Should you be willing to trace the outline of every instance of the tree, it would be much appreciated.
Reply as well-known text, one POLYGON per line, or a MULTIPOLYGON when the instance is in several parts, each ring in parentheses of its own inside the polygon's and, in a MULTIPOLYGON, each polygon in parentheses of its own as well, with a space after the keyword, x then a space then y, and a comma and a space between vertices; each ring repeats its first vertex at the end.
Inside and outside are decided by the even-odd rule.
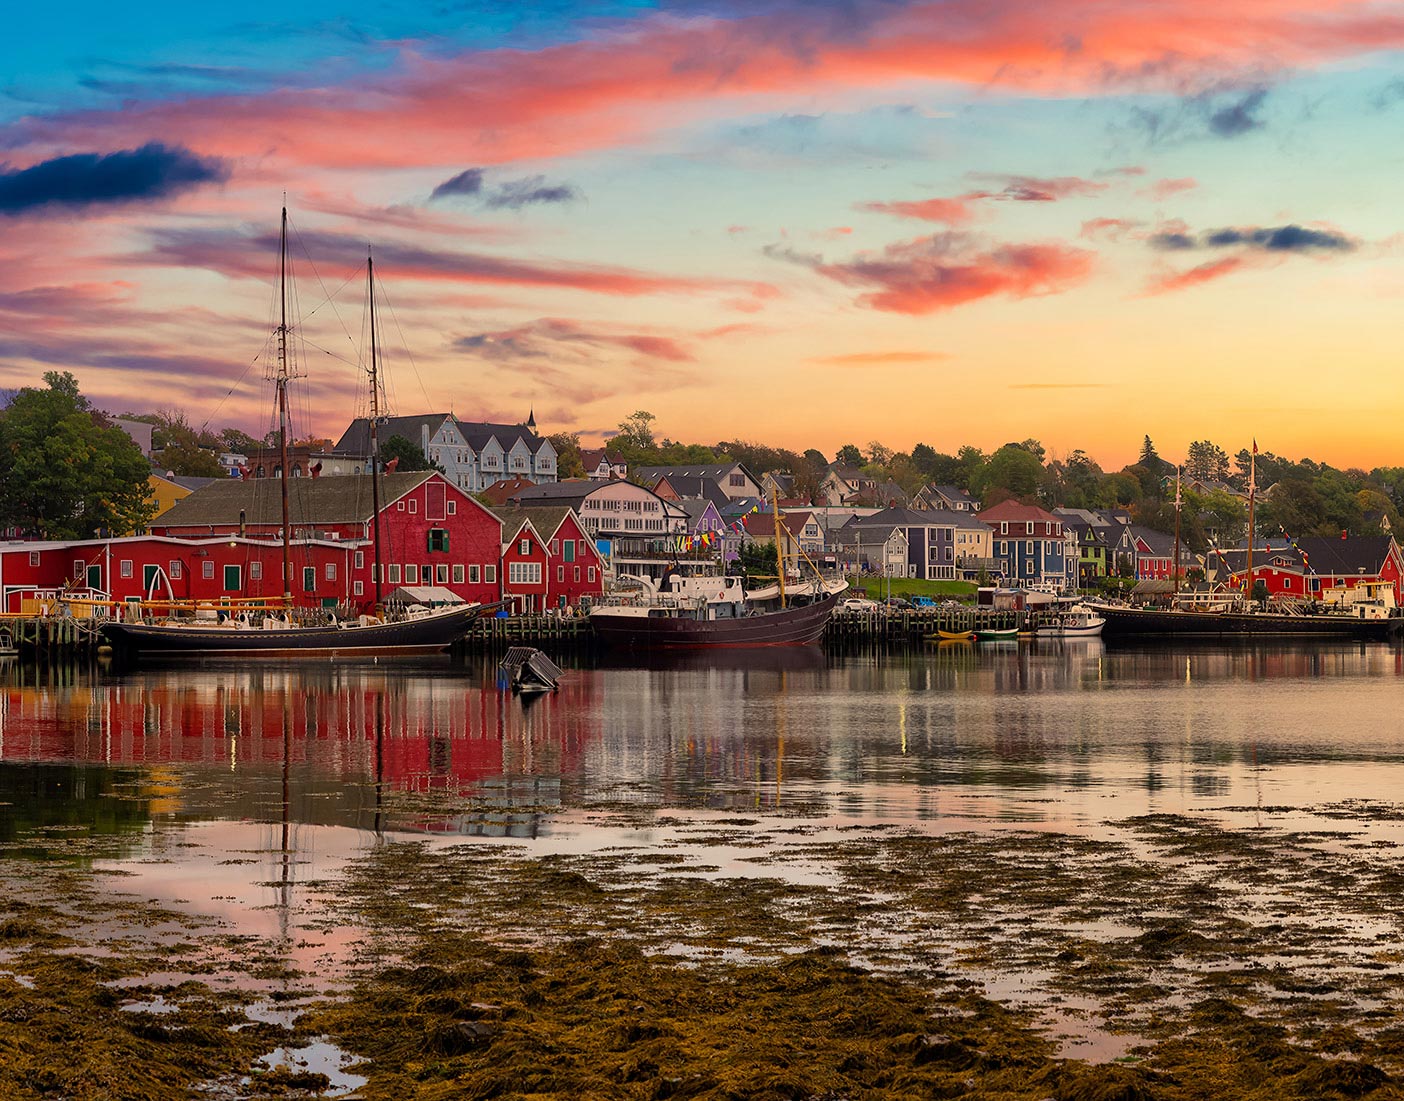
POLYGON ((864 462, 863 456, 855 444, 845 444, 836 453, 835 462, 841 466, 852 467, 861 467, 864 462))
POLYGON ((1148 434, 1144 438, 1138 459, 1138 464, 1150 470, 1157 472, 1161 461, 1151 439, 1148 434))
POLYGON ((187 443, 172 443, 159 452, 155 453, 153 457, 161 468, 179 476, 220 478, 226 476, 226 472, 215 453, 187 443))
POLYGON ((980 492, 988 505, 996 502, 992 494, 996 491, 1004 491, 1003 497, 1031 498, 1036 494, 1044 472, 1042 465, 1037 458, 1020 444, 1009 443, 994 452, 971 488, 980 492))
POLYGON ((1189 477, 1205 481, 1225 482, 1230 474, 1229 458, 1225 451, 1209 441, 1196 441, 1190 444, 1185 465, 1185 472, 1189 477))
POLYGON ((881 466, 885 466, 893 456, 893 451, 878 441, 874 440, 869 443, 866 456, 869 463, 881 466))
POLYGON ((773 540, 766 542, 744 541, 738 551, 739 563, 744 574, 749 577, 770 577, 776 575, 777 567, 775 544, 773 540))
POLYGON ((438 470, 442 472, 442 468, 430 462, 420 447, 399 434, 391 436, 379 445, 379 454, 382 465, 386 464, 395 459, 400 460, 396 470, 400 472, 438 470))
POLYGON ((48 372, 43 376, 46 388, 22 388, 0 418, 0 523, 45 538, 88 538, 105 531, 123 535, 145 524, 152 511, 148 503, 150 464, 129 436, 91 408, 71 372, 48 372))
POLYGON ((231 453, 244 453, 262 446, 259 441, 242 430, 232 427, 227 427, 218 434, 217 439, 219 446, 231 453))
POLYGON ((649 449, 655 446, 653 423, 656 419, 655 415, 645 410, 637 410, 619 423, 617 435, 613 439, 613 444, 640 449, 649 449))
POLYGON ((549 435, 548 439, 557 455, 557 476, 562 479, 583 477, 587 474, 582 457, 582 451, 578 433, 562 432, 549 435))
POLYGON ((805 450, 802 457, 816 470, 822 470, 828 467, 828 460, 823 453, 815 449, 812 448, 805 450))

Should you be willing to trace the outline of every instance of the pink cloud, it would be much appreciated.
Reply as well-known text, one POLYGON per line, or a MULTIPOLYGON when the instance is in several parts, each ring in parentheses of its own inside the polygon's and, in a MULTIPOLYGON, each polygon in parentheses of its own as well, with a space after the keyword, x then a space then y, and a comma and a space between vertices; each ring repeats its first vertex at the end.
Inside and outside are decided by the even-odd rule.
POLYGON ((857 209, 955 226, 967 224, 976 217, 976 201, 989 196, 987 192, 974 192, 956 197, 909 201, 875 202, 860 204, 857 209))
POLYGON ((554 157, 634 142, 693 117, 713 114, 725 100, 783 95, 814 88, 882 88, 921 79, 1049 94, 1094 94, 1128 90, 1173 91, 1246 72, 1261 73, 1325 63, 1404 45, 1404 13, 1363 5, 1251 0, 1171 0, 1152 6, 1056 0, 1037 6, 983 0, 951 0, 893 8, 874 18, 861 36, 795 27, 789 16, 765 14, 731 21, 661 15, 601 32, 596 38, 532 51, 500 48, 441 58, 403 50, 392 72, 351 85, 127 103, 115 111, 82 111, 30 117, 10 126, 10 145, 31 161, 53 150, 121 148, 158 136, 206 155, 342 167, 461 166, 468 149, 475 165, 554 157))
POLYGON ((918 315, 928 314, 997 295, 1018 298, 1059 293, 1086 280, 1092 272, 1094 253, 1058 243, 1001 245, 983 250, 962 234, 942 234, 888 245, 880 254, 864 253, 845 263, 827 263, 816 257, 805 257, 772 250, 772 254, 798 262, 843 285, 867 289, 857 302, 881 311, 918 315))
POLYGON ((1158 180, 1139 194, 1157 201, 1161 201, 1174 195, 1186 192, 1197 188, 1198 184, 1194 178, 1188 177, 1181 178, 1165 178, 1158 180))
POLYGON ((1186 289, 1216 280, 1241 269, 1246 265, 1243 257, 1228 257, 1205 263, 1184 271, 1166 273, 1155 277, 1147 288, 1145 293, 1149 295, 1157 295, 1186 289))
POLYGON ((1108 217, 1099 217, 1082 222, 1079 237, 1091 240, 1119 240, 1130 230, 1136 227, 1139 223, 1124 219, 1108 217))

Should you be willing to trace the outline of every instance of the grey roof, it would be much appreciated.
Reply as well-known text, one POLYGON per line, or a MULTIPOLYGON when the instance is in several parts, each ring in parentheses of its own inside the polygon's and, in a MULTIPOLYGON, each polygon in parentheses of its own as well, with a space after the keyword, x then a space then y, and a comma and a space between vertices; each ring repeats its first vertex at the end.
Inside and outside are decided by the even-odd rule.
MULTIPOLYGON (((382 444, 393 436, 401 436, 416 446, 422 446, 423 429, 427 427, 431 439, 444 421, 450 417, 450 413, 434 413, 413 416, 381 417, 377 426, 378 441, 382 444)), ((336 453, 363 456, 370 453, 369 418, 362 417, 352 421, 332 450, 336 453)))
MULTIPOLYGON (((667 480, 670 487, 684 499, 711 501, 720 509, 729 503, 730 499, 713 479, 681 475, 668 475, 667 480)), ((652 484, 656 484, 656 479, 647 479, 652 484)))
POLYGON ((519 424, 513 425, 484 422, 468 422, 455 418, 458 427, 468 444, 476 452, 481 452, 490 440, 495 438, 504 451, 510 451, 519 438, 525 441, 530 451, 534 454, 540 450, 543 442, 539 436, 524 425, 519 424))
POLYGON ((1391 535, 1369 536, 1357 535, 1345 539, 1329 537, 1299 537, 1296 541, 1297 547, 1306 552, 1312 572, 1320 574, 1349 575, 1374 575, 1381 571, 1393 539, 1391 535))
POLYGON ((677 502, 685 511, 690 522, 695 523, 701 520, 709 506, 716 508, 713 501, 700 499, 688 499, 677 502))
MULTIPOLYGON (((280 525, 282 521, 280 485, 277 479, 230 479, 218 479, 180 500, 151 524, 156 528, 238 524, 243 509, 247 524, 280 525)), ((372 515, 371 475, 347 475, 318 478, 298 477, 289 480, 289 514, 294 527, 368 521, 372 515)), ((435 472, 407 472, 380 475, 380 497, 382 509, 430 478, 435 472)))
POLYGON ((866 526, 899 524, 905 527, 920 527, 943 526, 957 527, 965 529, 976 528, 988 529, 989 525, 972 515, 951 510, 919 509, 891 506, 864 517, 856 516, 851 518, 847 526, 857 525, 866 526))
POLYGON ((636 469, 635 473, 651 484, 661 477, 669 477, 670 481, 673 475, 685 478, 709 478, 714 480, 727 475, 739 467, 759 486, 759 480, 744 464, 735 462, 669 466, 647 466, 636 469))
POLYGON ((927 487, 950 501, 964 501, 973 504, 974 500, 966 491, 952 485, 933 485, 927 487))
POLYGON ((498 507, 491 510, 501 519, 503 526, 502 535, 504 542, 510 541, 525 522, 530 521, 540 537, 548 541, 560 525, 573 509, 568 505, 543 505, 536 507, 498 507))
POLYGON ((886 523, 887 524, 854 526, 848 525, 836 532, 834 541, 836 546, 856 546, 860 544, 879 544, 887 541, 895 531, 905 536, 905 525, 886 523))
POLYGON ((579 479, 548 483, 542 483, 524 487, 510 498, 513 503, 518 502, 526 506, 533 506, 536 502, 569 503, 577 503, 590 494, 607 487, 620 484, 596 480, 579 479))

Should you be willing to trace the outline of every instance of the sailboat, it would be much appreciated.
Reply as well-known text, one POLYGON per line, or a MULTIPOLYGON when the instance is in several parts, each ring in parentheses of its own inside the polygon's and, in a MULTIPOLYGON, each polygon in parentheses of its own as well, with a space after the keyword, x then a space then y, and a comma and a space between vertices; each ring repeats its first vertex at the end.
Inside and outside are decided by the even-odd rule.
POLYGON ((1309 614, 1289 604, 1271 611, 1257 607, 1253 600, 1257 445, 1255 439, 1250 456, 1248 487, 1248 530, 1245 580, 1241 592, 1212 593, 1210 601, 1186 602, 1179 592, 1180 540, 1179 513, 1182 503, 1177 470, 1175 559, 1172 568, 1176 606, 1169 608, 1135 607, 1093 602, 1087 606, 1106 622, 1100 630, 1105 638, 1212 639, 1222 641, 1255 640, 1266 638, 1347 638, 1361 640, 1388 640, 1399 633, 1404 621, 1394 609, 1392 588, 1388 600, 1378 599, 1374 586, 1360 586, 1361 599, 1345 600, 1333 610, 1309 614))
MULTIPOLYGON (((101 630, 116 650, 148 656, 372 657, 436 653, 448 648, 465 633, 476 619, 501 607, 501 603, 466 603, 431 609, 412 607, 401 616, 363 615, 351 620, 306 625, 293 620, 291 526, 289 503, 289 455, 288 386, 291 376, 288 353, 288 218, 286 206, 282 210, 279 255, 280 322, 277 327, 278 355, 274 379, 277 397, 280 468, 283 591, 281 613, 260 607, 231 608, 224 619, 170 619, 160 622, 105 622, 101 630)), ((373 261, 367 260, 370 317, 371 461, 375 609, 382 610, 382 576, 377 422, 380 416, 373 261)))

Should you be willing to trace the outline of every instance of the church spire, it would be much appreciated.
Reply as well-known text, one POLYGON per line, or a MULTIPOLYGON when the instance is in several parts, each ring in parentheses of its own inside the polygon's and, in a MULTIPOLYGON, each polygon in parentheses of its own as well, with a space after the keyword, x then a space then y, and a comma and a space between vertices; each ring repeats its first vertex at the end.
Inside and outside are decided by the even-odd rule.
POLYGON ((534 408, 533 406, 529 412, 528 421, 525 423, 527 428, 534 433, 536 430, 536 423, 534 417, 534 408))

